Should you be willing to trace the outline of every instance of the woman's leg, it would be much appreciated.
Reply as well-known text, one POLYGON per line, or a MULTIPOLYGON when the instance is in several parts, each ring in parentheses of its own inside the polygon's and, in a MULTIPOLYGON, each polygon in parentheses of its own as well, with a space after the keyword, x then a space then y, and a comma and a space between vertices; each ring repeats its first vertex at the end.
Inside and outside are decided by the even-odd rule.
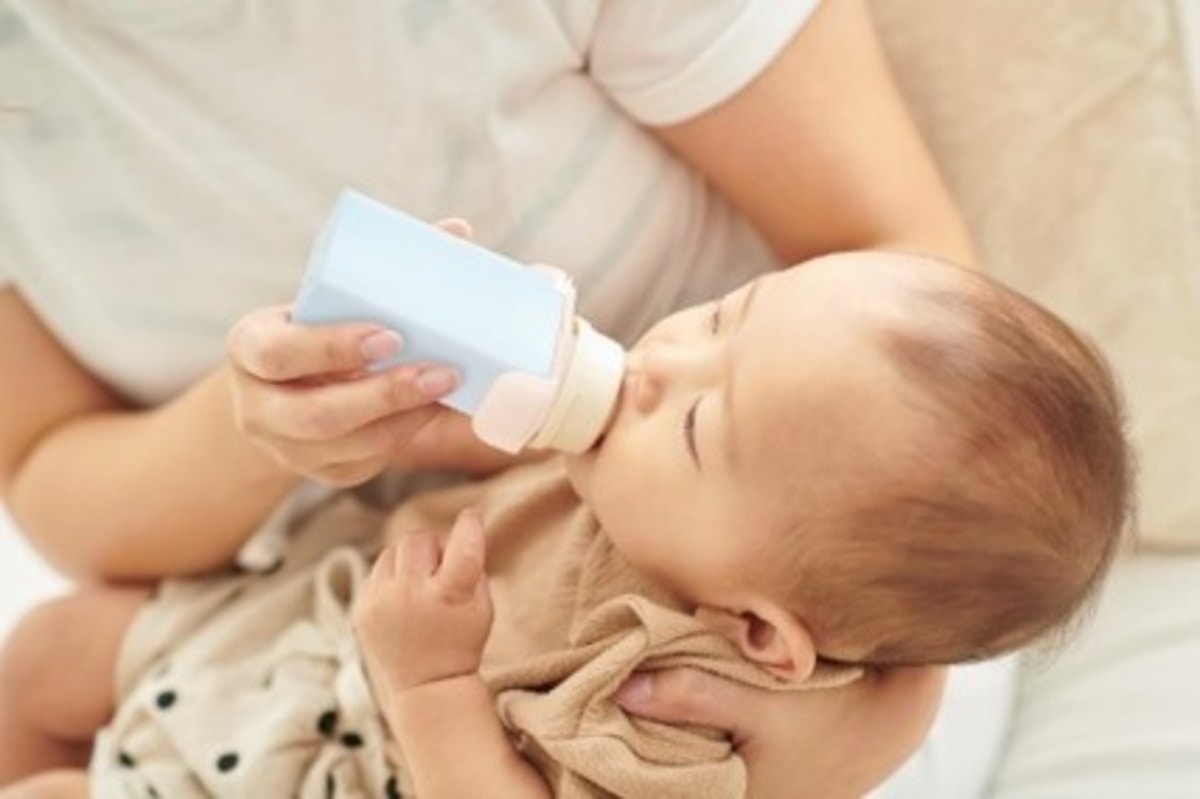
POLYGON ((147 588, 88 588, 34 608, 13 631, 0 654, 0 787, 41 771, 86 767, 94 735, 112 716, 115 698, 115 671, 117 652, 134 616, 150 595, 147 588))
POLYGON ((71 770, 63 769, 38 775, 21 781, 0 790, 0 799, 85 799, 89 796, 87 772, 80 770, 71 770))

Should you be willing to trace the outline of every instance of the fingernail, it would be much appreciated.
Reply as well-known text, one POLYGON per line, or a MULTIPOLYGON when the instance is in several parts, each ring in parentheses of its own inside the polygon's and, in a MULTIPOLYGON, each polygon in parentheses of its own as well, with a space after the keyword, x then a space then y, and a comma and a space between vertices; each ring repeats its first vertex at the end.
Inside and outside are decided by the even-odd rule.
POLYGON ((369 361, 377 361, 392 357, 399 352, 403 341, 395 331, 384 330, 370 334, 360 342, 360 349, 364 357, 369 361))
POLYGON ((616 702, 625 708, 643 706, 650 701, 652 694, 652 683, 650 675, 645 674, 635 674, 625 681, 615 694, 616 702))
POLYGON ((421 372, 416 379, 416 384, 423 394, 430 398, 439 397, 450 391, 458 385, 458 376, 454 370, 443 367, 435 367, 421 372))

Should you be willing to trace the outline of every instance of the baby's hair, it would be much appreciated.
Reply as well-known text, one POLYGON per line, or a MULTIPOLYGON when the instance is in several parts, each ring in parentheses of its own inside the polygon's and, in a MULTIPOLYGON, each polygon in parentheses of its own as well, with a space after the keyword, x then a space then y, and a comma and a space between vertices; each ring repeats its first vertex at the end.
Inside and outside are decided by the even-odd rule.
POLYGON ((897 399, 926 418, 932 440, 915 442, 904 468, 859 505, 814 523, 836 526, 832 534, 809 537, 797 530, 793 564, 800 562, 800 578, 791 593, 797 607, 822 610, 806 618, 818 641, 863 648, 862 661, 881 665, 959 662, 986 658, 1017 648, 1068 623, 1086 605, 1115 554, 1131 513, 1133 471, 1117 384, 1099 352, 1058 318, 1020 294, 978 273, 938 264, 935 268, 954 270, 953 279, 914 280, 909 297, 920 323, 885 325, 879 340, 903 387, 897 399), (833 542, 815 550, 803 547, 804 538, 833 542))

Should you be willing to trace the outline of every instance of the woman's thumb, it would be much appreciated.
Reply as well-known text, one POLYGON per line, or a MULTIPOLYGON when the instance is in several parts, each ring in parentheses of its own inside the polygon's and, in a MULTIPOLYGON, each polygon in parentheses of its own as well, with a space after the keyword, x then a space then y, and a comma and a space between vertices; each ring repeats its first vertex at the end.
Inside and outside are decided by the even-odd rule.
POLYGON ((634 715, 671 724, 695 724, 722 729, 737 737, 746 724, 746 715, 751 712, 757 698, 755 690, 704 672, 689 668, 675 668, 660 671, 635 673, 623 683, 614 696, 615 701, 626 711, 634 715))

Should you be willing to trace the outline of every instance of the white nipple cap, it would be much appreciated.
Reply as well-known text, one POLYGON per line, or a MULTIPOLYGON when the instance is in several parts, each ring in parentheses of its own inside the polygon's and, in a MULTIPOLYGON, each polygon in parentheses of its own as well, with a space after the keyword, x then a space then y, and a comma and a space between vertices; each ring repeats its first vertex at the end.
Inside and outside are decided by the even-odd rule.
POLYGON ((539 431, 530 443, 532 447, 553 449, 569 453, 581 453, 592 447, 608 425, 618 396, 624 372, 624 351, 618 343, 594 330, 585 320, 575 317, 576 342, 561 385, 539 431))

